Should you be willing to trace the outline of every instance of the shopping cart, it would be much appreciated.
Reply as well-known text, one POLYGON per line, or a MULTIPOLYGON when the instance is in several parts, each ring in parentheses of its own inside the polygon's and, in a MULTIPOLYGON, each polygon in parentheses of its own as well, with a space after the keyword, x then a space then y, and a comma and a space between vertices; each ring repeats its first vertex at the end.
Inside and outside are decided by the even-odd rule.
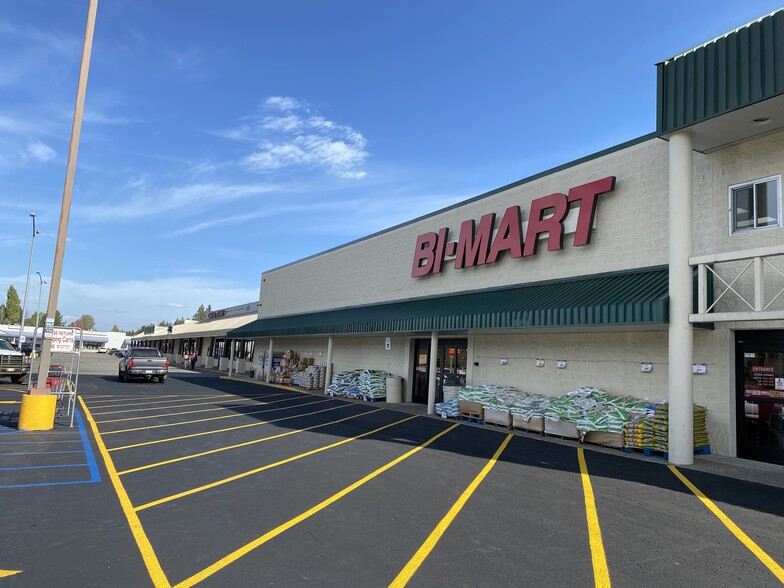
POLYGON ((49 394, 55 394, 57 398, 55 410, 55 417, 71 416, 75 402, 75 387, 73 383, 71 370, 60 364, 51 364, 49 369, 45 387, 49 394))

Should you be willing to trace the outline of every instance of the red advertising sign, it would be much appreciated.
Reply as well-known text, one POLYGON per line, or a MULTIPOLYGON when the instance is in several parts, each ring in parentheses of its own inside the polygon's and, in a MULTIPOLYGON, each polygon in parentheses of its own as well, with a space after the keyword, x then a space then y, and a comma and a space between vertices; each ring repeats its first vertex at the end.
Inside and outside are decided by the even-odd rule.
POLYGON ((548 239, 548 251, 563 250, 564 224, 573 203, 580 203, 573 245, 577 247, 589 244, 599 195, 613 191, 615 187, 615 175, 569 189, 568 194, 556 193, 533 200, 524 236, 521 210, 519 206, 508 207, 502 216, 498 229, 494 231, 496 213, 490 213, 481 217, 477 226, 474 218, 462 222, 457 240, 449 240, 449 228, 442 228, 437 232, 425 233, 417 237, 411 274, 414 278, 442 272, 445 259, 454 257, 453 267, 457 270, 496 262, 507 251, 512 258, 528 257, 537 253, 539 239, 546 235, 548 239))

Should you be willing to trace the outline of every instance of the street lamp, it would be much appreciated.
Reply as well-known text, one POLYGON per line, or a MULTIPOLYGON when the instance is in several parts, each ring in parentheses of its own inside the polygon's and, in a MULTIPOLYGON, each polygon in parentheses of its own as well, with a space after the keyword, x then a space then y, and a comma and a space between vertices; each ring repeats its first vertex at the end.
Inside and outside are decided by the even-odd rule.
POLYGON ((32 354, 35 355, 35 351, 37 338, 37 329, 39 325, 40 319, 40 305, 42 290, 42 286, 48 282, 43 280, 41 273, 37 271, 36 273, 39 278, 39 291, 38 300, 37 304, 35 317, 36 317, 34 329, 34 336, 33 341, 32 354))
POLYGON ((35 238, 38 233, 35 227, 35 223, 36 213, 32 212, 28 214, 32 220, 32 236, 28 267, 23 305, 22 314, 20 322, 20 328, 18 340, 20 347, 23 341, 23 334, 27 303, 30 277, 33 255, 35 238))
MULTIPOLYGON (((37 270, 36 273, 39 278, 39 292, 37 305, 36 309, 33 341, 31 353, 31 359, 36 357, 37 330, 40 322, 40 304, 43 287, 47 282, 43 280, 41 273, 37 270)), ((28 377, 28 392, 32 385, 32 379, 28 377)))

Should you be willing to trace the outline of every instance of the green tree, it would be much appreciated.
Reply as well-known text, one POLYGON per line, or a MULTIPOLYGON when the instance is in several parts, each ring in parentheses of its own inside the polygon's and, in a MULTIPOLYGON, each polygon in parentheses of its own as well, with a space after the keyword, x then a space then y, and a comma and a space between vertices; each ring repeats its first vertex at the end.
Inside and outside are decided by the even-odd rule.
POLYGON ((171 323, 164 320, 162 320, 159 324, 158 322, 158 326, 167 326, 171 325, 171 323))
POLYGON ((44 313, 36 312, 38 313, 33 313, 30 317, 25 320, 25 325, 30 326, 45 326, 45 318, 46 318, 44 313))
POLYGON ((54 326, 65 326, 65 322, 63 316, 59 310, 56 310, 54 320, 54 326))
POLYGON ((204 320, 206 317, 206 311, 204 305, 200 305, 196 312, 193 316, 193 320, 200 321, 204 320))
POLYGON ((94 330, 96 325, 95 319, 91 315, 87 314, 83 314, 78 320, 82 325, 83 330, 94 330))
POLYGON ((7 324, 11 324, 20 323, 21 319, 22 309, 19 296, 14 286, 10 285, 7 292, 7 298, 5 306, 6 308, 6 318, 7 324))
POLYGON ((176 325, 184 324, 185 322, 185 318, 179 318, 175 320, 173 324, 176 325))
POLYGON ((6 308, 5 304, 0 304, 0 324, 6 324, 6 308))
POLYGON ((111 332, 121 332, 121 330, 116 324, 112 326, 111 332))

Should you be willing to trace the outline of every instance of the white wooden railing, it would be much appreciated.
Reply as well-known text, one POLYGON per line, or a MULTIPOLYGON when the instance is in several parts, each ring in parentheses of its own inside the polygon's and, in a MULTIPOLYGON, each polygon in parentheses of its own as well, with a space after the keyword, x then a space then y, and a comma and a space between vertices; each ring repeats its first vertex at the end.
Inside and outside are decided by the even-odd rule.
POLYGON ((698 277, 698 312, 689 316, 690 323, 739 321, 784 320, 784 310, 771 309, 771 305, 784 293, 784 286, 769 300, 765 301, 765 273, 768 268, 773 270, 784 279, 784 272, 771 262, 769 258, 784 255, 784 245, 693 257, 689 258, 689 265, 697 267, 698 277), (730 263, 747 262, 733 279, 729 282, 717 272, 716 265, 730 263), (748 310, 725 312, 715 312, 717 303, 725 297, 732 300, 740 301, 748 310), (749 300, 738 291, 741 284, 750 279, 753 273, 753 300, 749 300), (714 301, 708 306, 708 271, 714 276, 714 301), (720 283, 725 287, 720 294, 715 295, 720 283), (753 272, 748 271, 753 266, 753 272))

